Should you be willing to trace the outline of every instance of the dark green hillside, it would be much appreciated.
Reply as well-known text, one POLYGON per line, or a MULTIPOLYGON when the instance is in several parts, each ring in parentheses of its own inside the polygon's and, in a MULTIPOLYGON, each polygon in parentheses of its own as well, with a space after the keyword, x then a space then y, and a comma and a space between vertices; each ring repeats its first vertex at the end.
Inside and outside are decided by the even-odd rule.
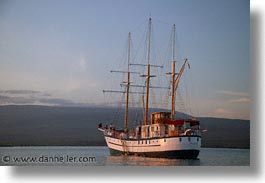
POLYGON ((206 128, 207 132, 203 133, 203 137, 202 146, 205 147, 223 147, 242 148, 249 148, 250 146, 250 121, 248 120, 229 119, 217 118, 200 118, 202 128, 206 128))
MULTIPOLYGON (((50 145, 48 146, 59 145, 75 146, 96 145, 105 145, 104 139, 102 133, 97 130, 97 126, 99 122, 106 123, 112 123, 115 118, 122 119, 123 110, 119 116, 115 108, 99 107, 57 107, 35 106, 0 106, 0 146, 31 146, 29 145, 37 146, 50 145)), ((250 148, 250 122, 246 120, 237 120, 214 118, 200 118, 202 128, 206 128, 208 130, 203 136, 202 147, 223 147, 250 148)), ((135 115, 131 115, 135 120, 135 115)), ((132 118, 131 121, 135 121, 132 118)))

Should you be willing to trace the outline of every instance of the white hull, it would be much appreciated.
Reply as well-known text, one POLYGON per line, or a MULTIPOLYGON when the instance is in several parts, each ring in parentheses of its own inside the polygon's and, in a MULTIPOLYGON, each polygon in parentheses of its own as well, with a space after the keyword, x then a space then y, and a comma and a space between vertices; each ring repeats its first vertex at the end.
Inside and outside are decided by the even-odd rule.
POLYGON ((112 155, 119 154, 141 155, 151 157, 175 158, 193 158, 191 159, 197 158, 200 150, 201 144, 201 136, 184 136, 170 137, 158 138, 136 139, 124 140, 108 136, 105 136, 105 139, 108 146, 112 155))

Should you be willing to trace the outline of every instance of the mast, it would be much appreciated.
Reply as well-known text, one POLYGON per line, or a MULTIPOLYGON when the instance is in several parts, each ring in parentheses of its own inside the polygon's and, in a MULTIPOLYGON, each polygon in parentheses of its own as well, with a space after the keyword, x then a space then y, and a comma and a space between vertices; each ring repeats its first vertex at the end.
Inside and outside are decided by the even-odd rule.
POLYGON ((128 120, 128 109, 129 99, 129 95, 130 79, 130 74, 129 70, 130 60, 130 46, 131 38, 131 34, 129 31, 128 36, 128 52, 127 59, 128 63, 127 68, 127 74, 126 89, 126 94, 125 98, 126 102, 125 112, 124 123, 124 132, 127 128, 128 120))
POLYGON ((148 121, 148 109, 149 105, 148 107, 149 101, 149 91, 150 75, 150 64, 148 64, 147 67, 146 83, 146 97, 145 110, 144 121, 144 125, 147 125, 148 121))
POLYGON ((148 45, 147 52, 147 64, 144 64, 130 63, 130 65, 138 66, 142 66, 147 67, 146 73, 139 76, 146 78, 145 79, 145 84, 144 86, 136 85, 132 85, 130 86, 141 87, 145 87, 145 94, 144 92, 143 95, 143 124, 146 125, 148 124, 148 118, 149 100, 149 89, 152 88, 169 88, 167 87, 163 87, 159 86, 155 87, 156 86, 150 86, 150 79, 151 77, 155 77, 155 75, 150 75, 150 68, 153 67, 163 68, 163 65, 154 65, 150 64, 150 59, 151 41, 151 31, 152 25, 151 18, 149 18, 148 30, 148 34, 147 36, 148 40, 147 47, 148 45), (145 101, 144 100, 144 93, 146 96, 145 101))
POLYGON ((176 65, 175 56, 175 24, 173 25, 172 38, 172 74, 171 72, 172 78, 172 89, 171 93, 172 97, 171 110, 171 120, 174 120, 175 112, 175 81, 174 83, 175 79, 175 63, 176 65))
POLYGON ((103 93, 108 92, 117 93, 121 93, 125 94, 125 113, 124 117, 123 126, 124 131, 127 131, 128 117, 129 99, 129 95, 130 93, 135 94, 141 94, 143 93, 135 92, 130 92, 130 75, 133 74, 140 74, 137 72, 130 72, 129 68, 131 64, 130 63, 130 59, 131 41, 131 34, 129 31, 128 36, 128 45, 127 64, 127 71, 112 70, 109 72, 114 73, 128 74, 127 75, 127 77, 126 81, 123 82, 122 81, 121 86, 125 86, 125 92, 124 90, 120 91, 116 90, 103 90, 103 93))
POLYGON ((147 66, 146 83, 146 99, 145 108, 144 121, 144 125, 147 125, 148 121, 148 109, 149 105, 148 107, 149 101, 149 93, 150 77, 150 56, 151 34, 151 17, 149 18, 148 33, 148 49, 147 66))
POLYGON ((175 66, 176 62, 174 57, 175 57, 175 24, 173 25, 172 38, 172 71, 166 74, 172 75, 171 76, 172 83, 171 90, 171 120, 174 120, 175 112, 175 101, 176 91, 181 77, 184 71, 185 65, 188 64, 189 69, 190 67, 190 66, 188 62, 188 59, 185 59, 183 64, 182 65, 180 70, 179 73, 175 73, 175 66))

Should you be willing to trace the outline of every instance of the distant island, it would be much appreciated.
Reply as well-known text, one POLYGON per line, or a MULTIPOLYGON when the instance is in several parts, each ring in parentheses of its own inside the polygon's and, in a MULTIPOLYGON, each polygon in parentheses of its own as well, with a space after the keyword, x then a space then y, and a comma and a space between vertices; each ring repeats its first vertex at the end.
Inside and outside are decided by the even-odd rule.
MULTIPOLYGON (((0 106, 0 146, 102 146, 106 145, 102 136, 97 130, 98 123, 108 123, 113 121, 114 124, 118 126, 120 121, 115 122, 113 114, 117 114, 117 109, 109 107, 59 107, 26 105, 20 106, 0 106)), ((250 120, 216 118, 206 117, 199 117, 202 128, 208 130, 203 134, 202 147, 213 148, 250 148, 250 120)), ((122 115, 117 115, 116 118, 122 118, 122 115)), ((181 113, 177 113, 177 115, 184 115, 181 113)))

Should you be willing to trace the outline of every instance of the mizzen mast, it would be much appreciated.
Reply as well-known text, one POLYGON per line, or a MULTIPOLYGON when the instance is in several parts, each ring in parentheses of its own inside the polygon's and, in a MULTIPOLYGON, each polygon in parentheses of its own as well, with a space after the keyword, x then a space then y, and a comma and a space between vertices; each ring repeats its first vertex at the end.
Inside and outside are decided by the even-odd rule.
POLYGON ((175 88, 174 90, 175 86, 175 74, 176 76, 175 71, 175 63, 176 65, 175 56, 175 24, 173 25, 172 38, 172 74, 171 72, 172 78, 172 89, 171 93, 172 95, 171 110, 171 120, 174 120, 175 112, 175 88))
POLYGON ((185 66, 187 62, 188 64, 188 67, 190 67, 189 63, 188 63, 188 59, 185 59, 183 65, 182 65, 179 73, 175 73, 175 63, 176 65, 175 56, 175 24, 173 25, 172 36, 172 71, 166 74, 170 74, 171 76, 171 85, 172 83, 171 90, 171 120, 174 120, 175 114, 175 101, 176 91, 181 77, 184 71, 185 66))

